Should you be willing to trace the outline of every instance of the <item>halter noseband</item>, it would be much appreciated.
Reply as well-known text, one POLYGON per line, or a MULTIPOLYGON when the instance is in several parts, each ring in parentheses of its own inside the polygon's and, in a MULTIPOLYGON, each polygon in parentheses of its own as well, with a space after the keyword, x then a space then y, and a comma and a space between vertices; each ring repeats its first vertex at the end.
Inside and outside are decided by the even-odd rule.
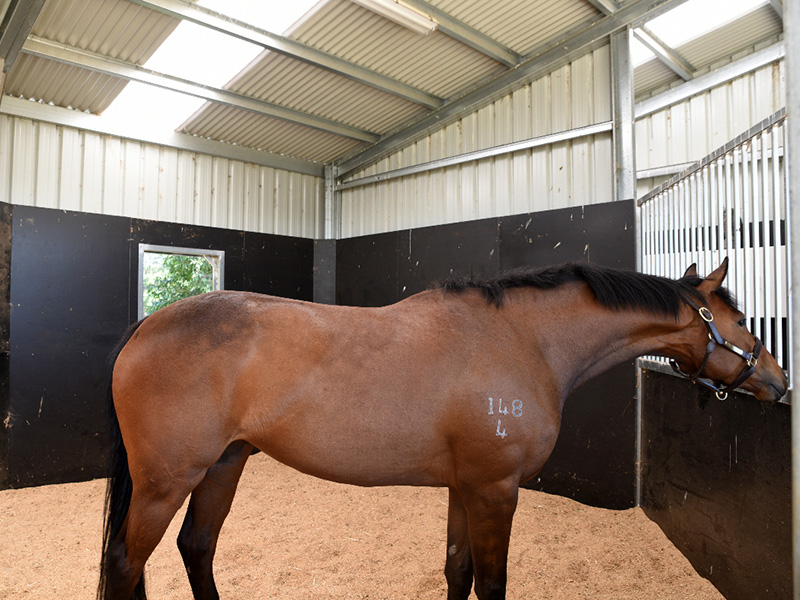
POLYGON ((715 391, 716 397, 720 400, 725 400, 728 392, 738 387, 755 372, 758 362, 758 358, 763 346, 762 342, 756 337, 753 352, 748 352, 733 344, 721 336, 715 324, 713 315, 707 307, 698 307, 689 301, 690 306, 698 312, 708 331, 709 342, 706 347, 705 356, 698 370, 692 374, 685 373, 672 358, 669 362, 675 372, 695 383, 699 383, 715 391), (711 355, 718 345, 738 355, 747 363, 735 381, 726 386, 701 379, 699 379, 711 355))

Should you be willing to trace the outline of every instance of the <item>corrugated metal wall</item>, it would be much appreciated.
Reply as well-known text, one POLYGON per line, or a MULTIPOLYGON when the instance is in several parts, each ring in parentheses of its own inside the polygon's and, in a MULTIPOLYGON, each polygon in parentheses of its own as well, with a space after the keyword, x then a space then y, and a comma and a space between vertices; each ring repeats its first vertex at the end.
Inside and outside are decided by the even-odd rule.
POLYGON ((114 137, 22 118, 0 115, 0 201, 16 204, 63 209, 311 238, 322 237, 324 182, 322 178, 114 137))
MULTIPOLYGON (((697 161, 714 151, 786 105, 784 61, 780 61, 764 67, 703 93, 637 120, 636 125, 636 170, 644 170, 697 161)), ((655 179, 649 178, 638 181, 638 196, 643 195, 664 181, 667 177, 655 179)))
MULTIPOLYGON (((609 201, 612 197, 612 142, 610 132, 572 141, 559 143, 342 191, 342 238, 400 229, 609 201)), ((455 122, 354 176, 356 178, 605 121, 611 119, 610 48, 605 46, 455 122)))

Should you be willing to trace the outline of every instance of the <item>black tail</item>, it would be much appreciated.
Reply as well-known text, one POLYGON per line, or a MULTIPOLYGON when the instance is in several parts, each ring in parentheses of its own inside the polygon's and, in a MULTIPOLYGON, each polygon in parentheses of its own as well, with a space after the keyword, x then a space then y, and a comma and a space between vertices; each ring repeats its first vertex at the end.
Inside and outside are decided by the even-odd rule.
MULTIPOLYGON (((110 441, 109 467, 104 514, 104 527, 100 577, 97 595, 98 600, 108 600, 109 553, 109 545, 118 535, 126 518, 131 499, 132 483, 128 465, 127 453, 121 434, 113 400, 111 377, 109 379, 107 401, 110 441)), ((125 333, 110 357, 110 371, 113 371, 113 366, 119 354, 143 321, 139 321, 130 327, 125 333)), ((131 600, 146 600, 144 574, 137 585, 131 600)))

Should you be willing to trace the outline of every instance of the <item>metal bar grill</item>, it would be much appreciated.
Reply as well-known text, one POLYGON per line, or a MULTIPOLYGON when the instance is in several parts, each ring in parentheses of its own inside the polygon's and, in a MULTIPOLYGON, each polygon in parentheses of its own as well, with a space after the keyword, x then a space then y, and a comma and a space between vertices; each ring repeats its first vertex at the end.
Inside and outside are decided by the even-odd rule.
POLYGON ((697 263, 700 274, 708 274, 726 255, 730 262, 727 285, 739 300, 740 307, 748 317, 751 331, 763 340, 765 346, 784 369, 790 370, 789 333, 789 297, 791 290, 788 225, 789 206, 785 139, 786 111, 781 110, 682 173, 677 175, 639 200, 641 231, 641 263, 643 272, 678 279, 690 264, 697 263))

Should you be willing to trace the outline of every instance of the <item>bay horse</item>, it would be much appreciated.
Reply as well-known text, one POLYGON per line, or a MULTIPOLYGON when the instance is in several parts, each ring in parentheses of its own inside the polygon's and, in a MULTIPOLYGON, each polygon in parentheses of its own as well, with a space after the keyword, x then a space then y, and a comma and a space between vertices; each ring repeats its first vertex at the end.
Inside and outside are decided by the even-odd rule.
POLYGON ((727 259, 706 278, 699 278, 693 265, 679 281, 582 263, 511 272, 489 281, 455 280, 382 308, 330 306, 240 292, 214 292, 179 301, 130 327, 116 352, 110 394, 114 466, 108 484, 99 599, 145 599, 143 568, 183 501, 191 495, 178 543, 195 599, 218 599, 211 566, 218 538, 247 458, 257 449, 300 471, 328 480, 363 486, 394 485, 440 486, 449 488, 445 573, 449 600, 466 600, 473 586, 479 600, 504 599, 509 538, 520 485, 539 473, 557 441, 564 399, 578 386, 614 365, 643 354, 668 356, 682 373, 723 393, 734 383, 764 401, 777 401, 788 389, 783 370, 745 327, 745 320, 723 283, 727 270, 727 259))

